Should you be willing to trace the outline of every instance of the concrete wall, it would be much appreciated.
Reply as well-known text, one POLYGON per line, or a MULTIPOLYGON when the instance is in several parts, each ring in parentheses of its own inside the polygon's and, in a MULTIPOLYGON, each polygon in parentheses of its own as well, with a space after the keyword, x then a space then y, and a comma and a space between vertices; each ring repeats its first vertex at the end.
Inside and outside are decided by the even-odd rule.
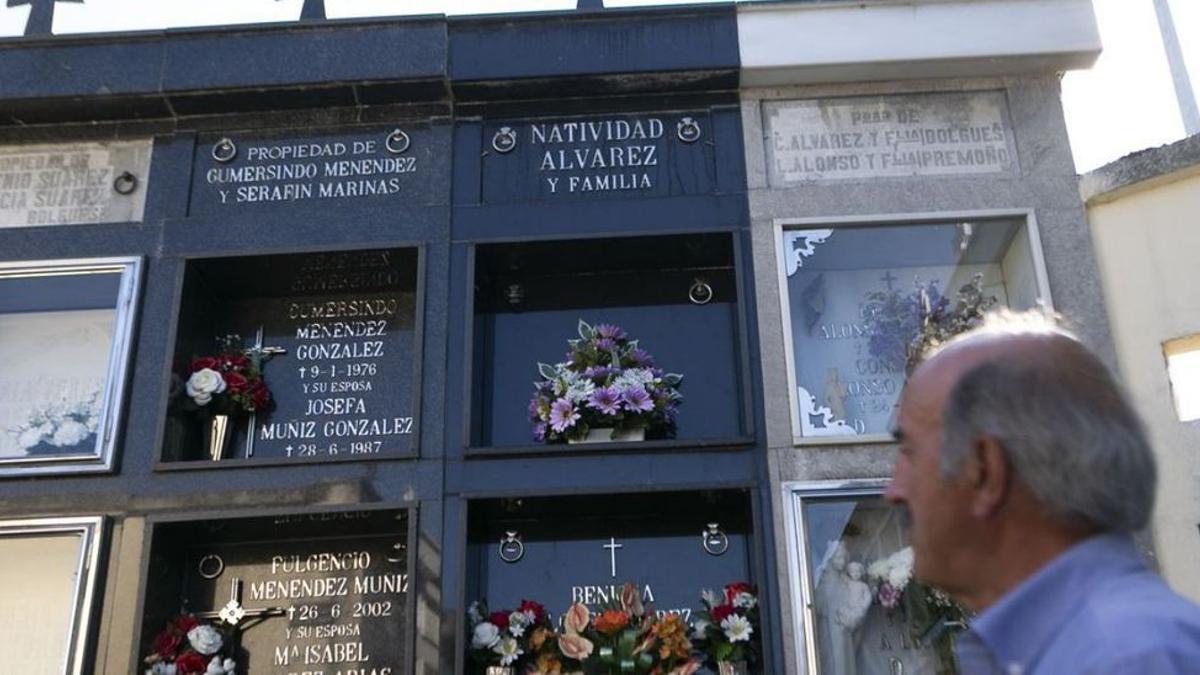
POLYGON ((1200 421, 1180 422, 1176 414, 1163 351, 1164 341, 1200 332, 1200 283, 1196 282, 1200 264, 1200 172, 1177 171, 1159 180, 1150 180, 1114 195, 1091 200, 1088 210, 1122 378, 1148 428, 1159 462, 1159 489, 1153 524, 1153 536, 1162 573, 1174 589, 1200 602, 1200 537, 1196 528, 1200 521, 1200 421))
MULTIPOLYGON (((793 445, 774 221, 780 218, 831 218, 860 215, 900 216, 919 213, 1006 212, 1028 212, 1037 223, 1054 308, 1070 318, 1086 341, 1112 362, 1112 351, 1104 303, 1096 280, 1097 268, 1069 148, 1059 98, 1059 80, 1054 76, 994 78, 745 89, 743 103, 758 319, 762 353, 765 415, 773 509, 779 515, 792 507, 783 498, 783 483, 790 481, 885 478, 890 475, 895 449, 892 443, 817 445, 793 445), (797 100, 866 95, 899 95, 968 91, 1002 91, 1015 138, 1019 170, 1001 175, 846 180, 773 189, 768 181, 764 145, 763 102, 780 99, 797 100)), ((797 592, 788 570, 788 540, 784 518, 777 517, 775 542, 783 620, 782 630, 787 672, 795 672, 797 663, 793 637, 804 629, 793 618, 789 594, 797 592)))

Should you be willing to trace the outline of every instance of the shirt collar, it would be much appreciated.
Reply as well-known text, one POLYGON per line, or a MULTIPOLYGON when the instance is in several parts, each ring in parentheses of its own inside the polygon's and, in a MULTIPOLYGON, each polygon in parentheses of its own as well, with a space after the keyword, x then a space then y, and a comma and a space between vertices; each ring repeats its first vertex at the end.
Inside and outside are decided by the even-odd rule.
POLYGON ((1010 672, 1028 672, 1049 642, 1067 621, 1095 591, 1095 584, 1117 573, 1135 572, 1145 568, 1145 564, 1129 534, 1101 534, 1086 539, 1067 550, 1010 591, 973 621, 969 630, 995 655, 996 664, 1010 672))

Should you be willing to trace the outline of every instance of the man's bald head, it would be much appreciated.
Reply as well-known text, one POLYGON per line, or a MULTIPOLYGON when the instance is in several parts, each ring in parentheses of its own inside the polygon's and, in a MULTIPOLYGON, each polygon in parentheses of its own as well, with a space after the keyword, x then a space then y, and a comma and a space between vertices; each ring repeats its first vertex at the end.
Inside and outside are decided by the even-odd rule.
POLYGON ((943 437, 942 468, 946 474, 958 473, 974 442, 984 435, 1000 443, 1019 481, 1049 514, 1070 524, 1096 530, 1135 531, 1145 526, 1152 510, 1156 479, 1153 455, 1141 425, 1105 365, 1073 335, 1058 326, 1042 312, 1002 313, 990 316, 982 326, 955 338, 931 355, 914 373, 912 380, 930 388, 941 401, 943 437))

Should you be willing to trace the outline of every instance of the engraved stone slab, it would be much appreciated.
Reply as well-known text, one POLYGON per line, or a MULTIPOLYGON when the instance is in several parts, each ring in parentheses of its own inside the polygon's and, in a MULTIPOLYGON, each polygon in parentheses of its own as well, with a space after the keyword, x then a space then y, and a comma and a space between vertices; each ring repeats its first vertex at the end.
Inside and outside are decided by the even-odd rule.
POLYGON ((975 92, 768 102, 764 104, 768 169, 771 186, 889 177, 948 176, 1012 173, 1018 170, 1013 131, 1008 118, 1005 98, 1002 92, 975 92))
POLYGON ((43 145, 0 146, 0 228, 127 222, 141 222, 143 215, 153 141, 147 140, 43 145))

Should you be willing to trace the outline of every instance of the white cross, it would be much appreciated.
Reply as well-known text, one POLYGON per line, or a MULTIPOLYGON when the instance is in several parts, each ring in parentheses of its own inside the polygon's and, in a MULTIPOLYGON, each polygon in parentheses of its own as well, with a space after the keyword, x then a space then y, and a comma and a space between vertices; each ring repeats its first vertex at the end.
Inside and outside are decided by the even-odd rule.
MULTIPOLYGON (((267 347, 263 345, 264 333, 264 328, 260 325, 257 330, 254 345, 244 350, 247 355, 254 361, 261 375, 262 365, 267 360, 276 355, 286 354, 287 350, 281 347, 267 347)), ((253 457, 256 420, 256 413, 251 413, 248 425, 248 431, 245 446, 245 458, 253 457)))
POLYGON ((615 543, 615 538, 610 537, 610 543, 603 545, 603 548, 610 549, 611 571, 612 578, 616 578, 617 575, 616 570, 616 561, 615 559, 616 549, 624 547, 622 546, 624 545, 615 543))

